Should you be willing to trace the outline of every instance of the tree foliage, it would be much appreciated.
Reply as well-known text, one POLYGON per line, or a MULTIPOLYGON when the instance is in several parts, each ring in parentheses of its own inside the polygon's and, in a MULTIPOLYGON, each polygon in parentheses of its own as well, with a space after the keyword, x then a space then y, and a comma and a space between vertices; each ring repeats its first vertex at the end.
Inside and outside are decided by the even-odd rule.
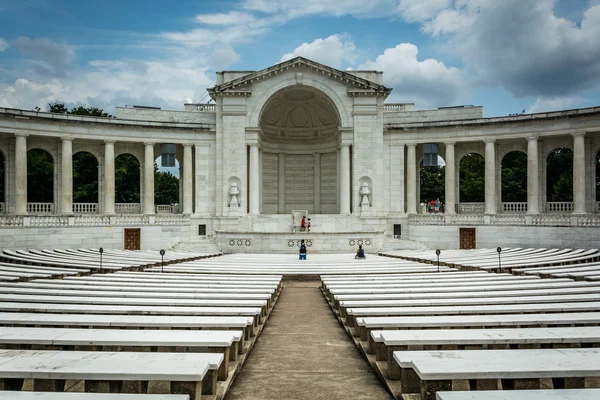
POLYGON ((573 201, 573 154, 571 150, 567 148, 559 148, 552 151, 548 156, 546 160, 546 189, 547 201, 556 202, 569 202, 573 201))
POLYGON ((527 202, 527 154, 520 151, 512 151, 507 153, 502 160, 501 172, 502 194, 502 202, 527 202))
POLYGON ((98 162, 95 156, 88 152, 79 152, 73 155, 73 203, 98 203, 98 162))
POLYGON ((459 202, 485 202, 485 160, 483 156, 475 153, 468 153, 460 160, 459 167, 459 183, 460 189, 459 202))
POLYGON ((27 152, 27 202, 43 202, 50 203, 54 201, 53 194, 53 182, 54 168, 52 156, 46 151, 39 149, 32 149, 27 152))
POLYGON ((159 171, 156 163, 154 164, 155 176, 155 205, 165 205, 174 204, 179 202, 179 179, 169 172, 167 171, 159 171))
POLYGON ((121 154, 115 158, 115 203, 140 203, 140 164, 136 157, 130 154, 121 154))
POLYGON ((112 115, 105 112, 101 109, 94 107, 86 107, 82 106, 74 107, 70 110, 62 103, 54 102, 56 103, 49 103, 48 108, 50 113, 70 114, 77 115, 93 116, 100 117, 105 117, 112 118, 112 115))
POLYGON ((445 166, 423 166, 421 163, 420 174, 420 202, 423 203, 439 198, 444 204, 445 200, 445 166))

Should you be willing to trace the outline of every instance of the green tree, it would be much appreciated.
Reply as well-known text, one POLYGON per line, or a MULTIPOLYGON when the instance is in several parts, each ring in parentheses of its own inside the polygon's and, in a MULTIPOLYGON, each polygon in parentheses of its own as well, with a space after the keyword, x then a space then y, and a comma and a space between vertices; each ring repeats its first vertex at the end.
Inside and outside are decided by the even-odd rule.
POLYGON ((105 112, 101 109, 94 107, 86 107, 82 106, 74 107, 70 110, 63 104, 65 103, 54 102, 56 103, 48 103, 49 112, 54 113, 66 114, 81 115, 91 116, 112 118, 112 115, 105 112))
POLYGON ((506 154, 502 160, 501 180, 502 186, 502 202, 527 202, 527 155, 520 151, 513 151, 506 154))
POLYGON ((140 203, 140 164, 135 156, 128 154, 121 154, 115 158, 115 199, 116 203, 140 203))
POLYGON ((98 203, 98 162, 95 156, 88 152, 79 152, 73 155, 73 203, 98 203))
POLYGON ((165 171, 158 171, 158 168, 155 162, 155 205, 167 205, 179 202, 179 179, 169 172, 165 171))
POLYGON ((27 202, 44 202, 49 203, 54 201, 53 194, 53 159, 49 153, 40 149, 32 149, 27 152, 27 202))
POLYGON ((420 202, 423 203, 439 198, 444 204, 445 200, 445 166, 423 166, 421 162, 420 175, 420 202))
POLYGON ((547 200, 552 202, 557 201, 568 202, 573 201, 573 192, 572 194, 573 183, 572 179, 573 175, 573 154, 571 150, 567 148, 559 148, 552 151, 548 156, 546 160, 546 186, 547 200))
POLYGON ((459 179, 460 193, 459 202, 485 202, 485 160, 483 156, 475 153, 468 153, 460 160, 459 167, 459 179))

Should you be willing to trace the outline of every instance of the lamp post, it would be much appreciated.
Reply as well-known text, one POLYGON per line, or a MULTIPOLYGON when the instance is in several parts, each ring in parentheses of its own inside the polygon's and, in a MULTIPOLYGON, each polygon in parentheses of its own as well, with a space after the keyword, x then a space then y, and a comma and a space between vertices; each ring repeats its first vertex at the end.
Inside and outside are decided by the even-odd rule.
POLYGON ((161 249, 159 253, 160 253, 161 257, 161 274, 164 270, 164 258, 165 250, 163 249, 161 249))
POLYGON ((440 249, 436 249, 437 261, 438 272, 440 272, 440 268, 439 257, 441 252, 440 249))
POLYGON ((99 248, 100 258, 100 272, 102 272, 102 255, 104 251, 103 247, 99 248))
POLYGON ((501 262, 501 254, 502 250, 501 247, 497 247, 498 257, 499 273, 502 273, 501 262))

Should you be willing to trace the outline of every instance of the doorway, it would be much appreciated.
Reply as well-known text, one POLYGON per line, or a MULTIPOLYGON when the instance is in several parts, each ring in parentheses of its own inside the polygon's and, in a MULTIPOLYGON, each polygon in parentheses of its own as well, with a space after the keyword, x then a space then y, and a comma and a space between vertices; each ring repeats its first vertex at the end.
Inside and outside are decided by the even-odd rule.
POLYGON ((124 230, 124 250, 141 250, 141 228, 129 228, 124 230))
POLYGON ((459 228, 460 242, 460 249, 476 249, 476 228, 459 228))

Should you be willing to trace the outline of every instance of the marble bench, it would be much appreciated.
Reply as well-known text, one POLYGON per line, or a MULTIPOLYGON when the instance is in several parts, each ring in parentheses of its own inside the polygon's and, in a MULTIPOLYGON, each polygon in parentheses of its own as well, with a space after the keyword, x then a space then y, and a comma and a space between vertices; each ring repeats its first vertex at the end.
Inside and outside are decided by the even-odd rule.
POLYGON ((555 389, 598 388, 598 377, 600 377, 600 349, 535 349, 533 350, 479 350, 437 351, 397 351, 392 354, 401 369, 401 381, 402 393, 421 393, 422 400, 435 400, 437 391, 476 390, 499 390, 542 389, 541 379, 545 385, 551 385, 555 389))
POLYGON ((456 392, 437 392, 436 400, 595 400, 600 399, 600 389, 566 389, 562 390, 529 390, 507 391, 476 391, 472 392, 468 391, 456 392))
POLYGON ((557 327, 557 328, 471 329, 462 329, 379 331, 375 330, 371 332, 367 352, 376 354, 376 361, 388 361, 387 374, 390 379, 400 379, 400 371, 392 356, 393 352, 405 350, 456 350, 489 348, 494 349, 517 348, 537 348, 541 346, 547 348, 558 346, 567 347, 578 344, 582 347, 592 347, 600 344, 600 327, 557 327))
POLYGON ((216 371, 223 360, 223 354, 191 353, 121 352, 42 351, 24 350, 0 350, 0 374, 1 390, 21 390, 25 379, 33 379, 33 391, 49 391, 60 392, 64 390, 66 380, 84 380, 85 392, 119 393, 125 387, 137 393, 146 393, 149 385, 169 383, 165 391, 172 394, 188 394, 191 400, 198 399, 202 393, 214 395, 216 391, 216 371))
MULTIPOLYGON (((255 318, 244 316, 179 316, 157 315, 109 315, 87 314, 60 314, 7 312, 0 312, 0 326, 59 327, 113 328, 128 329, 157 329, 220 330, 243 330, 245 340, 255 336, 254 324, 255 318)), ((239 344, 243 347, 243 343, 239 344)))
POLYGON ((596 312, 568 313, 526 314, 473 315, 426 316, 388 317, 377 317, 357 318, 356 322, 359 332, 360 340, 367 341, 370 337, 370 331, 378 329, 431 329, 503 327, 540 327, 565 325, 570 326, 577 325, 596 326, 600 325, 600 313, 596 312))
POLYGON ((116 394, 94 393, 60 392, 61 393, 51 392, 26 392, 4 391, 0 391, 0 399, 3 400, 189 400, 189 395, 134 394, 116 394))
POLYGON ((346 310, 347 314, 345 324, 351 328, 355 327, 355 320, 357 317, 386 316, 412 316, 456 315, 498 314, 525 313, 549 313, 572 312, 588 312, 600 310, 600 302, 573 302, 571 303, 558 303, 524 304, 486 305, 460 306, 448 306, 430 307, 426 306, 418 307, 386 307, 364 308, 350 308, 346 310))
POLYGON ((13 349, 66 350, 100 351, 104 350, 113 351, 128 351, 195 352, 221 353, 225 356, 218 372, 218 380, 226 380, 229 373, 229 361, 237 362, 238 358, 240 341, 243 337, 242 331, 201 331, 163 330, 141 330, 86 329, 5 327, 0 330, 0 347, 13 349))
MULTIPOLYGON (((86 280, 68 280, 65 279, 52 281, 53 284, 62 285, 84 285, 97 287, 104 286, 127 287, 167 288, 170 290, 177 290, 186 288, 201 289, 237 289, 244 290, 248 289, 277 291, 280 285, 268 284, 245 284, 241 283, 229 284, 214 282, 207 283, 187 282, 166 283, 164 282, 142 282, 127 280, 123 280, 115 281, 90 279, 86 280)), ((35 279, 30 282, 50 282, 46 279, 35 279)))

